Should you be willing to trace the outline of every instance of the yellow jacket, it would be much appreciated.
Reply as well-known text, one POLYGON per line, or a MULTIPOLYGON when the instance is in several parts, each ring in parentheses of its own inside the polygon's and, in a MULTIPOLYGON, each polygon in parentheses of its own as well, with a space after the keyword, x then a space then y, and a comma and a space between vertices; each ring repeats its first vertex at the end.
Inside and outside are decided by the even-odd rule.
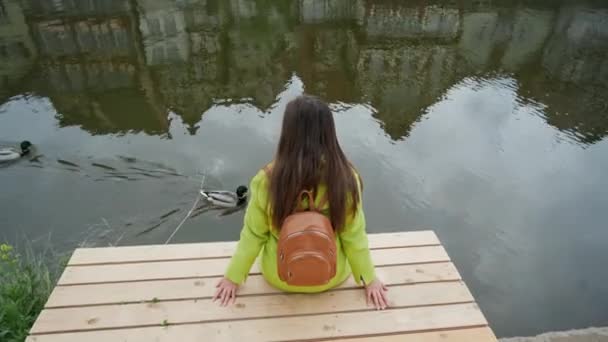
MULTIPOLYGON (((249 201, 244 219, 244 223, 236 250, 225 273, 226 277, 236 284, 242 284, 246 279, 252 265, 259 254, 262 274, 269 283, 280 290, 291 292, 319 292, 327 290, 341 284, 352 273, 357 284, 370 284, 375 278, 374 268, 370 255, 366 230, 366 224, 362 202, 358 207, 355 215, 347 215, 346 223, 344 229, 336 235, 336 240, 338 253, 336 275, 328 284, 320 286, 291 286, 280 280, 277 271, 277 258, 278 229, 272 227, 272 222, 269 205, 269 179, 264 171, 260 170, 250 183, 249 192, 249 201)), ((323 185, 319 187, 315 204, 319 204, 320 200, 326 192, 326 187, 323 185)), ((326 213, 329 209, 327 203, 323 209, 326 213)))

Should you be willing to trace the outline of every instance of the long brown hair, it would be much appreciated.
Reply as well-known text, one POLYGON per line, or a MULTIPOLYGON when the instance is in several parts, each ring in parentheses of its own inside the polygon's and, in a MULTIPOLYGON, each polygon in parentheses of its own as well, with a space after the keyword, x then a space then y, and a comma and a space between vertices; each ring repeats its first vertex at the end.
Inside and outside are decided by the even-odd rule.
POLYGON ((334 120, 330 109, 325 103, 314 97, 302 95, 287 104, 284 115, 281 135, 272 169, 269 188, 271 212, 273 224, 280 229, 285 218, 294 212, 299 202, 298 198, 302 190, 316 190, 321 183, 326 184, 331 223, 335 230, 341 230, 344 226, 348 213, 354 214, 360 201, 360 197, 353 167, 344 154, 337 139, 334 120), (351 208, 347 208, 347 202, 351 203, 351 208))

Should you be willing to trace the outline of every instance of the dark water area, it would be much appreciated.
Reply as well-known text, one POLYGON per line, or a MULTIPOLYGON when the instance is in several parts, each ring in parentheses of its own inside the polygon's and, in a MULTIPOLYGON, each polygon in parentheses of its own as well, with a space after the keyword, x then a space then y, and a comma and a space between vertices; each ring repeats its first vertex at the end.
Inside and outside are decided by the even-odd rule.
MULTIPOLYGON (((230 189, 246 183, 273 155, 285 103, 304 92, 317 95, 332 104, 342 145, 363 176, 366 185, 364 199, 369 232, 435 229, 499 336, 530 335, 548 331, 608 325, 608 3, 604 1, 529 1, 241 0, 55 0, 0 0, 0 143, 10 147, 27 138, 37 147, 31 157, 0 167, 0 239, 15 243, 24 236, 35 242, 51 240, 54 247, 67 252, 76 247, 164 243, 194 202, 203 173, 208 187, 230 189)), ((223 216, 210 210, 187 221, 172 242, 236 240, 241 228, 243 212, 223 216)))

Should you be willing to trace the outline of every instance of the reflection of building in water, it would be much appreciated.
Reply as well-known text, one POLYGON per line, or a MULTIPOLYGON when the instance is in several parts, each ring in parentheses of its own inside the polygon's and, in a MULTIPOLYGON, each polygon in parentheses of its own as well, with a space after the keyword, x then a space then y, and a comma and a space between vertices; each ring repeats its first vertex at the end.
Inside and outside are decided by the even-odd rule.
POLYGON ((222 18, 214 0, 203 1, 139 0, 138 4, 142 39, 145 50, 145 58, 148 70, 155 89, 158 93, 162 105, 182 116, 185 122, 192 125, 200 120, 201 113, 212 104, 212 98, 207 88, 212 88, 217 82, 220 47, 220 33, 222 18))
POLYGON ((8 0, 6 1, 0 1, 0 100, 12 95, 10 89, 24 77, 32 68, 36 58, 37 51, 31 38, 30 34, 21 5, 17 0, 8 0))
POLYGON ((489 64, 495 47, 498 41, 500 44, 505 37, 506 33, 499 24, 499 16, 497 12, 488 10, 487 12, 482 12, 464 13, 462 21, 462 32, 459 42, 459 49, 461 54, 472 67, 478 68, 482 68, 489 64))
POLYGON ((594 143, 608 135, 608 76, 608 10, 590 12, 584 8, 563 7, 556 17, 551 34, 545 42, 540 61, 544 73, 531 74, 523 86, 525 91, 530 92, 532 96, 548 106, 547 121, 560 129, 570 131, 580 140, 586 143, 594 143))
POLYGON ((95 59, 104 59, 120 57, 130 57, 134 55, 132 28, 128 12, 128 0, 81 1, 58 0, 54 1, 38 0, 29 0, 29 21, 41 55, 45 57, 61 57, 82 55, 95 59))
POLYGON ((33 16, 51 16, 55 15, 76 16, 89 16, 87 17, 97 16, 112 15, 118 13, 123 13, 129 10, 130 6, 127 0, 88 0, 84 1, 72 0, 21 0, 27 4, 27 8, 31 10, 33 16))
POLYGON ((432 5, 407 6, 397 2, 382 2, 368 1, 366 13, 366 32, 369 37, 385 38, 436 39, 453 40, 458 38, 461 24, 461 11, 457 8, 448 6, 432 5))
POLYGON ((554 21, 554 13, 544 10, 522 9, 517 9, 510 19, 512 27, 510 37, 501 60, 501 65, 508 70, 516 70, 531 61, 537 60, 542 52, 541 49, 552 29, 554 21))
POLYGON ((50 78, 51 86, 58 89, 67 88, 76 91, 95 87, 103 89, 123 87, 134 84, 134 66, 132 62, 136 54, 136 48, 134 43, 133 26, 128 10, 127 1, 111 1, 83 2, 78 8, 73 1, 54 1, 51 6, 48 1, 39 0, 35 1, 31 0, 29 22, 41 56, 43 65, 50 64, 49 73, 57 75, 61 68, 64 79, 50 78), (99 5, 99 15, 91 5, 94 3, 99 5), (126 63, 132 66, 128 67, 116 65, 126 63))
POLYGON ((147 63, 149 65, 154 65, 187 60, 190 49, 188 35, 186 31, 186 24, 184 11, 179 7, 177 2, 164 0, 138 0, 139 18, 139 26, 145 50, 147 63))
POLYGON ((533 98, 548 106, 546 113, 548 122, 560 129, 573 132, 573 136, 581 142, 590 143, 597 141, 608 135, 608 101, 604 94, 608 93, 608 9, 591 11, 587 8, 563 6, 559 10, 543 8, 527 9, 487 9, 483 12, 475 13, 465 13, 463 21, 463 30, 460 42, 460 51, 472 68, 469 73, 479 70, 506 70, 514 72, 519 82, 521 96, 533 98))
POLYGON ((542 64, 552 77, 564 82, 571 82, 582 87, 587 84, 608 87, 608 10, 591 12, 583 8, 574 8, 564 7, 559 13, 551 37, 548 41, 543 53, 542 64))
POLYGON ((140 84, 141 65, 137 58, 141 54, 137 42, 137 29, 128 0, 71 1, 67 0, 46 1, 42 0, 29 0, 28 21, 39 51, 40 59, 33 86, 40 94, 49 96, 59 114, 59 120, 62 125, 79 125, 93 133, 105 133, 143 130, 149 133, 159 133, 166 130, 166 118, 159 117, 140 88, 146 88, 140 84))
POLYGON ((3 0, 0 15, 0 52, 3 89, 9 80, 19 80, 39 60, 31 82, 36 91, 51 98, 59 110, 62 124, 79 124, 94 132, 104 133, 143 128, 148 133, 166 132, 168 109, 177 113, 193 128, 205 111, 216 101, 249 101, 263 110, 270 107, 293 71, 302 79, 306 92, 319 95, 329 101, 368 102, 378 110, 376 116, 384 122, 385 129, 394 140, 406 136, 414 123, 452 87, 466 77, 508 74, 517 79, 521 99, 531 98, 547 105, 547 121, 560 129, 572 131, 579 140, 587 143, 599 140, 608 134, 606 91, 608 87, 608 9, 560 5, 514 6, 507 0, 428 1, 423 4, 389 0, 296 0, 292 2, 276 0, 22 0, 3 0))
MULTIPOLYGON (((248 99, 261 108, 266 108, 271 105, 289 77, 280 62, 280 55, 287 44, 286 39, 288 13, 282 13, 282 7, 267 3, 239 0, 225 2, 210 0, 176 2, 165 0, 140 2, 143 12, 149 11, 144 5, 148 3, 158 9, 165 7, 160 13, 172 13, 184 24, 179 28, 186 38, 184 59, 177 60, 165 58, 158 61, 151 59, 147 43, 154 41, 142 30, 148 63, 163 103, 183 117, 184 122, 192 127, 199 121, 202 114, 217 100, 235 100, 248 99), (266 6, 260 14, 258 11, 262 5, 266 6), (267 16, 268 12, 276 15, 267 16)), ((171 40, 164 38, 165 34, 160 34, 159 44, 164 44, 171 40)))
POLYGON ((607 101, 604 94, 608 92, 608 11, 566 7, 559 10, 543 8, 523 8, 482 6, 470 6, 465 9, 433 6, 408 6, 403 4, 368 1, 365 22, 366 39, 361 41, 357 78, 363 94, 369 97, 388 133, 395 139, 406 135, 411 124, 448 89, 465 77, 504 70, 514 72, 520 82, 521 96, 536 98, 549 106, 547 121, 559 128, 574 131, 577 138, 584 142, 597 141, 608 134, 607 101))
POLYGON ((259 14, 258 9, 258 5, 256 1, 246 0, 229 0, 228 2, 230 6, 230 12, 238 22, 239 19, 249 19, 254 17, 259 14))
POLYGON ((384 4, 370 3, 367 8, 366 17, 367 26, 365 30, 367 37, 366 43, 362 46, 357 65, 358 83, 363 94, 368 97, 372 104, 377 110, 377 117, 383 121, 386 132, 394 139, 398 139, 408 134, 412 124, 452 86, 464 76, 464 72, 456 44, 461 28, 460 11, 455 8, 431 6, 407 7, 396 3, 384 4))
POLYGON ((365 9, 363 0, 298 0, 299 12, 299 20, 303 23, 311 24, 316 23, 344 21, 354 21, 362 25, 365 9))

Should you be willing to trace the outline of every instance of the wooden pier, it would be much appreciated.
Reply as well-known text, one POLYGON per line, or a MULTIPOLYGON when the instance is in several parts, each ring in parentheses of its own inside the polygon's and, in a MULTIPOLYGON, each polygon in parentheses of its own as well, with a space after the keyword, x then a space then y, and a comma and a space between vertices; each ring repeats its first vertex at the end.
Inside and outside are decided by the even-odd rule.
POLYGON ((334 290, 319 294, 285 294, 266 284, 255 264, 245 285, 239 289, 236 305, 221 307, 211 301, 217 282, 223 273, 237 242, 204 243, 76 249, 45 307, 32 328, 27 342, 159 341, 164 342, 239 341, 389 341, 436 342, 443 341, 474 342, 497 341, 479 307, 435 234, 431 230, 403 233, 369 234, 370 246, 378 276, 389 286, 390 309, 378 311, 366 305, 364 291, 350 279, 334 290))

